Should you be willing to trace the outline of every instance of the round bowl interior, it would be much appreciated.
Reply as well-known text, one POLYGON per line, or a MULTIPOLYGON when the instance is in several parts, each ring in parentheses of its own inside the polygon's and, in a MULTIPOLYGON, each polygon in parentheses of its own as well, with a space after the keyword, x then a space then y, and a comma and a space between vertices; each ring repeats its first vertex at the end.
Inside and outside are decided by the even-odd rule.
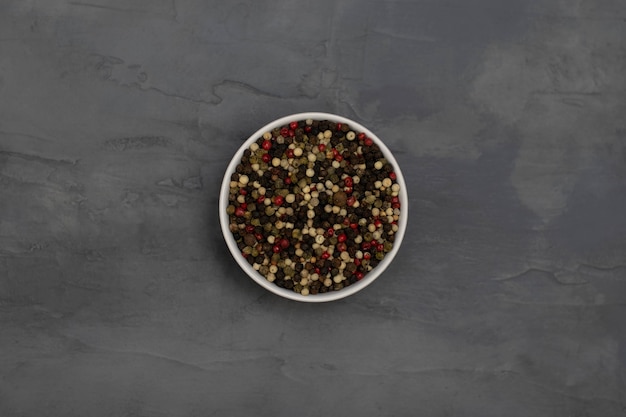
POLYGON ((381 275, 390 264, 398 252, 405 233, 408 219, 408 198, 406 184, 400 168, 393 155, 380 139, 372 132, 360 124, 347 118, 334 114, 315 112, 308 112, 289 115, 276 120, 264 126, 250 136, 242 145, 235 154, 227 168, 221 187, 219 201, 219 212, 221 229, 229 250, 243 271, 261 286, 275 294, 288 299, 304 302, 327 302, 347 297, 365 288, 381 275), (323 120, 347 124, 355 131, 363 132, 377 144, 386 159, 394 168, 396 175, 396 181, 400 186, 399 196, 401 205, 401 213, 392 250, 385 255, 384 259, 361 280, 341 290, 318 294, 305 296, 288 289, 282 288, 270 282, 250 265, 243 257, 229 228, 229 217, 226 212, 230 185, 230 177, 239 163, 245 150, 265 132, 292 122, 306 119, 323 120))

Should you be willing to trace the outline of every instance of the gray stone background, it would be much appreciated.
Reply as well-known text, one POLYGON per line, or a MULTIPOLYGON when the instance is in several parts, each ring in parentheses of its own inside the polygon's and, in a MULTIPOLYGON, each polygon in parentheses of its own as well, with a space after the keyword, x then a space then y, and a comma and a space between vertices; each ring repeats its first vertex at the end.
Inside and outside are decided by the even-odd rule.
POLYGON ((0 416, 293 416, 344 415, 377 416, 625 416, 626 410, 626 4, 621 0, 261 1, 153 0, 3 0, 0 4, 0 416), (411 210, 408 233, 396 262, 372 286, 347 299, 323 305, 300 304, 270 295, 241 272, 227 250, 218 226, 218 187, 229 159, 247 136, 272 119, 300 111, 328 111, 354 118, 379 134, 395 154, 408 180, 411 210))

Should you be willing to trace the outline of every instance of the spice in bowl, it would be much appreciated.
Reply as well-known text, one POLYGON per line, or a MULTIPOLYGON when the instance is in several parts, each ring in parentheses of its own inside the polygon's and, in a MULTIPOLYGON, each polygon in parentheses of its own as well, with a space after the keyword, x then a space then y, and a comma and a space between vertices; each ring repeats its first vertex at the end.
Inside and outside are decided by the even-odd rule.
POLYGON ((392 164, 387 161, 378 145, 363 132, 352 129, 348 124, 324 120, 297 120, 265 132, 245 150, 230 179, 227 209, 229 228, 243 258, 269 282, 302 295, 316 294, 338 291, 357 283, 375 268, 393 248, 401 214, 400 189, 392 164))

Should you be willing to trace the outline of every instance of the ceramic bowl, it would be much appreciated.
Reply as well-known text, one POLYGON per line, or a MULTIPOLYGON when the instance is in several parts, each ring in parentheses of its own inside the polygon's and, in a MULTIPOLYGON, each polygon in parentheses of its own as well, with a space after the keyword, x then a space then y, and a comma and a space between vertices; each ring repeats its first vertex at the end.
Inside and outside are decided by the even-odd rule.
POLYGON ((275 120, 262 127, 251 135, 241 146, 235 154, 227 168, 221 187, 219 201, 219 212, 221 229, 225 240, 232 255, 243 271, 258 284, 270 292, 285 298, 302 302, 326 302, 341 299, 354 294, 364 289, 380 276, 392 262, 399 250, 406 230, 408 218, 408 200, 406 184, 400 168, 393 155, 380 138, 364 126, 348 118, 333 114, 316 112, 308 112, 285 116, 275 120), (245 150, 254 142, 266 132, 294 121, 306 120, 304 119, 327 120, 332 122, 348 124, 354 131, 363 132, 377 144, 386 159, 394 168, 396 175, 396 181, 400 186, 399 197, 401 205, 401 213, 398 223, 399 229, 396 234, 392 250, 386 254, 383 260, 359 281, 340 290, 317 294, 302 295, 291 290, 280 287, 269 281, 251 266, 242 255, 229 228, 229 217, 227 213, 230 179, 241 159, 245 150))

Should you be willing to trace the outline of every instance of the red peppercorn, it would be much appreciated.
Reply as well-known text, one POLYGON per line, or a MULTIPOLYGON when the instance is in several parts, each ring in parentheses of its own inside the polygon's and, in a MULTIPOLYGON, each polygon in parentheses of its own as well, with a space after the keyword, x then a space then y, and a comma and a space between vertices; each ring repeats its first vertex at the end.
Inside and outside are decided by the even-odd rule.
POLYGON ((327 232, 327 236, 330 237, 334 236, 334 228, 328 228, 327 232))
POLYGON ((320 269, 319 267, 315 267, 314 269, 315 273, 320 274, 320 269))
POLYGON ((381 227, 382 223, 383 222, 379 219, 376 219, 374 222, 374 224, 376 227, 377 228, 381 227))
POLYGON ((280 246, 284 249, 288 248, 290 244, 289 240, 286 238, 282 238, 280 241, 280 246))
POLYGON ((336 158, 337 156, 338 154, 339 156, 339 152, 336 148, 332 148, 333 157, 336 158))
POLYGON ((295 131, 293 129, 289 129, 288 132, 288 136, 291 137, 295 136, 295 131))
POLYGON ((350 222, 349 218, 345 217, 347 218, 344 218, 343 223, 344 226, 350 226, 350 222))
POLYGON ((274 204, 278 206, 281 206, 283 204, 284 200, 283 196, 277 195, 274 197, 274 204))
POLYGON ((289 129, 286 127, 284 127, 280 129, 280 135, 284 137, 287 137, 289 132, 289 129))
POLYGON ((366 259, 367 260, 371 259, 371 254, 369 252, 365 252, 363 255, 363 259, 366 259))
POLYGON ((252 225, 246 225, 245 229, 247 233, 252 233, 254 230, 254 226, 252 225))
POLYGON ((393 198, 392 196, 391 203, 399 203, 399 198, 398 196, 394 196, 393 198))
POLYGON ((351 195, 347 198, 346 202, 348 206, 353 206, 355 204, 356 200, 357 199, 353 196, 351 195))
POLYGON ((269 163, 271 160, 271 156, 267 153, 266 153, 262 155, 262 161, 266 163, 269 163))
POLYGON ((284 183, 288 185, 292 183, 292 181, 290 177, 286 177, 284 181, 284 183))
POLYGON ((298 128, 298 122, 296 121, 294 121, 289 124, 289 127, 294 130, 298 128))
POLYGON ((389 174, 389 178, 392 180, 396 180, 397 178, 396 173, 394 172, 390 172, 389 174))
POLYGON ((338 131, 342 130, 343 125, 341 124, 343 123, 337 123, 336 126, 336 130, 338 131))
POLYGON ((359 280, 363 279, 364 275, 365 274, 361 271, 356 271, 355 274, 356 278, 359 280))
POLYGON ((344 187, 344 191, 348 194, 351 194, 353 192, 353 188, 351 187, 344 187))
POLYGON ((338 243, 336 247, 338 251, 343 252, 347 250, 347 245, 345 243, 341 242, 342 243, 338 243))
POLYGON ((266 197, 262 195, 257 198, 257 203, 260 204, 264 203, 265 198, 266 197))
POLYGON ((361 245, 361 249, 365 251, 369 250, 371 247, 371 243, 369 242, 362 242, 361 245))
POLYGON ((263 235, 260 233, 255 233, 254 235, 257 241, 259 241, 259 242, 263 240, 263 235))
POLYGON ((288 159, 289 158, 294 158, 294 153, 293 149, 289 148, 288 148, 285 153, 288 159))
POLYGON ((384 245, 381 243, 379 243, 376 247, 377 251, 380 252, 384 251, 384 245))
POLYGON ((280 245, 275 244, 272 248, 272 250, 274 253, 278 253, 282 250, 281 249, 280 245))
POLYGON ((357 137, 358 139, 362 141, 362 139, 363 141, 366 137, 365 133, 362 132, 358 134, 357 137))
POLYGON ((401 207, 400 203, 393 203, 391 207, 395 209, 397 208, 399 209, 401 207))
POLYGON ((329 258, 330 256, 330 254, 326 251, 321 254, 321 258, 325 260, 329 258))
POLYGON ((346 241, 347 239, 347 235, 344 233, 342 233, 337 236, 337 238, 338 242, 342 243, 346 241))
POLYGON ((247 203, 243 202, 245 203, 241 203, 240 205, 240 209, 241 208, 244 210, 248 209, 247 208, 247 203))
POLYGON ((361 260, 357 258, 355 258, 354 261, 354 263, 357 267, 361 265, 361 260))
POLYGON ((373 145, 373 140, 371 138, 367 137, 366 137, 364 141, 364 144, 369 147, 373 145))
POLYGON ((335 160, 339 162, 341 162, 343 160, 343 156, 342 155, 338 153, 335 157, 335 160))
POLYGON ((241 188, 239 193, 242 195, 245 195, 243 196, 247 195, 247 190, 243 188, 241 188))
POLYGON ((326 148, 326 145, 322 143, 323 144, 319 144, 318 147, 318 148, 320 152, 324 152, 326 148))
POLYGON ((240 206, 235 209, 235 215, 238 217, 243 217, 245 214, 245 209, 244 209, 240 206))
POLYGON ((272 146, 272 144, 270 140, 264 140, 262 143, 262 148, 265 150, 270 150, 272 146))
POLYGON ((241 252, 241 253, 244 258, 248 258, 249 255, 247 253, 243 252, 241 252))
POLYGON ((304 131, 308 133, 312 131, 312 127, 307 125, 306 127, 305 125, 304 131))
POLYGON ((356 223, 352 223, 351 222, 350 227, 355 230, 358 228, 358 224, 356 223))
POLYGON ((352 177, 349 176, 344 179, 344 183, 346 187, 352 187, 353 185, 353 181, 352 177))

